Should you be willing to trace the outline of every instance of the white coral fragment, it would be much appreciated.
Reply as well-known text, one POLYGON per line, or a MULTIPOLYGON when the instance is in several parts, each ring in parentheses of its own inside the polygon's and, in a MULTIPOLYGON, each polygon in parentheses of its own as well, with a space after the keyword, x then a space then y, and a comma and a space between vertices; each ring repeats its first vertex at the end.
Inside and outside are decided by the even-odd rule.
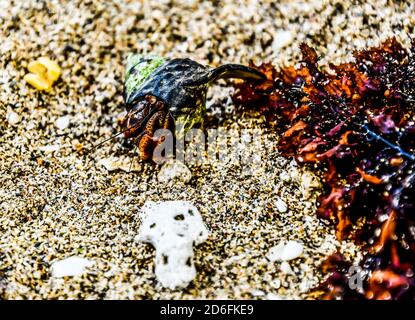
POLYGON ((144 217, 143 222, 138 235, 138 240, 144 242, 150 243, 156 248, 155 265, 155 273, 158 280, 163 287, 167 287, 171 289, 184 288, 193 280, 196 275, 196 271, 193 261, 194 254, 193 250, 193 246, 204 242, 208 236, 208 231, 197 208, 189 202, 185 201, 176 201, 154 202, 149 201, 143 206, 142 211, 144 217))

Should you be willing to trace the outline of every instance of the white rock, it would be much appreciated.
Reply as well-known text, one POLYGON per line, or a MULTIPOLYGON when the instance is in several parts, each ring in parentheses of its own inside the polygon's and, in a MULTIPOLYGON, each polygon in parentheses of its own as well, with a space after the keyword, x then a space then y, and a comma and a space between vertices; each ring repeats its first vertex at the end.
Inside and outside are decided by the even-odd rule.
POLYGON ((67 276, 77 276, 82 274, 85 272, 85 268, 94 266, 94 262, 87 259, 75 256, 73 256, 53 263, 51 267, 52 278, 53 277, 59 278, 67 276))
POLYGON ((143 221, 137 240, 150 243, 156 248, 155 265, 155 273, 158 280, 163 287, 167 287, 171 289, 180 288, 185 288, 193 280, 196 275, 196 271, 193 261, 193 245, 197 245, 205 241, 208 236, 208 231, 197 208, 187 201, 175 201, 155 202, 147 201, 142 209, 143 221))
POLYGON ((40 150, 47 153, 51 153, 59 150, 60 149, 60 145, 47 145, 45 146, 39 147, 39 151, 40 150))
POLYGON ((6 116, 7 120, 10 125, 15 125, 20 122, 20 117, 16 112, 10 111, 9 111, 6 116))
POLYGON ((55 123, 56 127, 61 130, 63 130, 67 128, 69 126, 70 122, 70 118, 68 116, 64 116, 59 118, 58 118, 55 123))
POLYGON ((278 211, 282 213, 287 212, 287 205, 283 200, 279 198, 276 203, 276 207, 278 211))
POLYGON ((182 162, 177 160, 172 159, 168 161, 162 166, 158 175, 158 181, 164 183, 177 179, 185 183, 189 182, 192 177, 192 174, 188 167, 182 162))
POLYGON ((281 30, 280 30, 275 34, 274 39, 272 45, 273 50, 275 51, 285 47, 292 43, 293 39, 293 35, 291 31, 281 30))
POLYGON ((272 247, 266 255, 268 259, 272 262, 274 262, 281 259, 281 257, 283 250, 285 246, 284 242, 280 242, 277 246, 272 247))
POLYGON ((289 241, 285 244, 284 240, 277 245, 271 248, 267 254, 267 258, 272 262, 274 262, 278 260, 283 261, 288 261, 300 257, 303 251, 303 246, 301 243, 294 241, 289 241))
POLYGON ((303 246, 301 243, 294 241, 288 241, 283 250, 280 258, 281 260, 286 261, 292 260, 297 258, 300 257, 303 251, 303 246))

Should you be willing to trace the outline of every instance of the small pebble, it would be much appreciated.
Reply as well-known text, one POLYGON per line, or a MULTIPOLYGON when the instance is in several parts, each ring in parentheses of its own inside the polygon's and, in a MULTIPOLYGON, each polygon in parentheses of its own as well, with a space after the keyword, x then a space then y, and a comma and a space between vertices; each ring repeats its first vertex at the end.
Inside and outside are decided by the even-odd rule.
POLYGON ((51 267, 51 271, 52 277, 59 278, 67 276, 76 276, 80 275, 84 273, 86 268, 92 267, 94 264, 94 262, 87 259, 75 256, 73 256, 53 263, 51 267))
POLYGON ((274 262, 281 259, 281 256, 285 246, 283 242, 281 242, 276 246, 272 247, 267 254, 267 258, 272 262, 274 262))
POLYGON ((274 39, 272 46, 273 50, 277 51, 278 50, 287 46, 290 45, 293 40, 293 36, 292 32, 283 30, 280 30, 275 34, 274 39))
POLYGON ((312 195, 315 190, 321 188, 321 184, 320 182, 315 175, 309 172, 306 172, 302 175, 301 180, 301 189, 303 196, 305 199, 309 199, 312 195))
POLYGON ((276 203, 276 207, 279 212, 283 213, 287 212, 287 205, 283 200, 279 198, 276 203))
POLYGON ((158 175, 158 181, 164 183, 166 183, 173 180, 178 180, 184 182, 182 183, 186 183, 190 181, 192 177, 192 174, 188 167, 182 162, 177 160, 168 160, 162 167, 158 175))
POLYGON ((264 296, 265 294, 265 292, 261 290, 253 290, 251 293, 253 297, 257 297, 264 296))
POLYGON ((102 159, 97 163, 99 164, 103 166, 103 167, 109 171, 114 171, 118 169, 120 167, 116 164, 119 163, 111 158, 104 158, 106 159, 102 159))
POLYGON ((273 288, 278 289, 281 287, 281 282, 278 278, 273 280, 270 283, 270 284, 273 288))
POLYGON ((137 159, 133 158, 120 158, 108 157, 110 158, 105 158, 100 160, 98 163, 102 166, 107 170, 111 172, 112 171, 121 170, 127 172, 134 172, 141 171, 142 168, 137 159))
POLYGON ((69 125, 70 124, 70 120, 68 116, 65 116, 58 118, 55 123, 58 129, 62 130, 66 129, 69 125))
POLYGON ((40 150, 47 153, 51 153, 59 150, 60 149, 60 145, 45 145, 47 146, 43 146, 39 147, 39 151, 40 150))
POLYGON ((270 293, 267 294, 266 297, 267 300, 284 300, 283 297, 279 296, 281 295, 275 294, 270 292, 270 293))
POLYGON ((15 125, 20 122, 20 116, 16 113, 12 111, 9 111, 7 114, 7 120, 10 125, 15 125))
POLYGON ((287 261, 295 259, 299 257, 300 257, 303 252, 303 246, 301 243, 294 241, 289 241, 285 246, 281 254, 280 260, 287 261))
POLYGON ((280 242, 277 246, 272 247, 268 252, 267 254, 267 258, 272 262, 279 260, 283 261, 287 261, 292 260, 297 258, 302 255, 303 250, 303 246, 301 243, 294 241, 288 241, 285 245, 284 242, 280 242))

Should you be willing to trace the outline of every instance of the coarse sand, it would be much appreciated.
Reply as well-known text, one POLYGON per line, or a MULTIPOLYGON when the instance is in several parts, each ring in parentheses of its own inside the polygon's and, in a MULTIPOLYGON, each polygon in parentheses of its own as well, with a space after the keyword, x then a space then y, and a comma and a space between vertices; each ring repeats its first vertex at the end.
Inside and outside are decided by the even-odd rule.
POLYGON ((158 180, 160 166, 135 161, 129 171, 130 159, 138 157, 134 145, 120 137, 88 153, 85 149, 121 130, 117 122, 124 114, 122 95, 125 60, 130 53, 153 53, 168 57, 187 57, 209 65, 271 61, 277 65, 299 63, 299 43, 305 41, 318 51, 323 63, 347 61, 354 50, 377 44, 392 35, 407 45, 414 26, 414 1, 352 1, 267 1, 26 1, 0 0, 0 208, 0 299, 74 298, 79 299, 191 299, 208 298, 303 299, 314 298, 307 292, 323 279, 318 267, 327 255, 339 249, 352 259, 359 259, 358 248, 351 242, 339 242, 335 239, 333 224, 315 217, 316 200, 321 191, 318 175, 280 156, 275 148, 278 134, 267 129, 261 117, 235 110, 229 98, 230 90, 222 81, 209 92, 207 128, 237 129, 258 128, 262 135, 262 148, 258 151, 261 161, 253 170, 247 171, 237 163, 223 161, 205 165, 188 165, 193 177, 187 182, 158 180), (140 209, 147 200, 188 200, 198 208, 210 232, 209 239, 195 249, 196 277, 187 289, 170 290, 161 287, 154 275, 154 248, 135 240, 141 222, 140 209), (63 73, 50 93, 40 92, 23 81, 28 62, 45 55, 58 62, 63 73), (82 276, 55 278, 51 275, 52 262, 79 255, 95 263, 82 276), (269 250, 280 242, 290 240, 300 242, 305 246, 302 256, 287 263, 273 262, 267 257, 269 250), (108 170, 115 163, 121 164, 119 170, 108 170))

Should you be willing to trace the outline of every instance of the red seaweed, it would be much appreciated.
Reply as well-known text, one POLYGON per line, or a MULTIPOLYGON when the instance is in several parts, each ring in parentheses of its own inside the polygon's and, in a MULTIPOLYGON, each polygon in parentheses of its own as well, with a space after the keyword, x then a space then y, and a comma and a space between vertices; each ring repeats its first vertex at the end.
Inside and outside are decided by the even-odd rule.
POLYGON ((321 268, 330 274, 326 281, 314 289, 325 299, 415 299, 415 181, 415 40, 409 49, 405 49, 394 37, 377 47, 355 52, 353 61, 338 65, 330 64, 325 69, 319 65, 317 53, 305 43, 300 46, 303 58, 299 67, 285 67, 278 71, 270 63, 255 67, 267 74, 267 81, 257 84, 247 82, 235 83, 236 89, 233 99, 239 107, 257 110, 266 116, 269 124, 282 133, 277 145, 284 156, 293 157, 301 164, 313 164, 323 172, 324 192, 319 200, 317 212, 318 216, 334 221, 338 240, 353 236, 361 246, 364 256, 358 267, 362 280, 361 289, 350 284, 354 276, 350 273, 351 263, 339 254, 331 256, 321 268))

